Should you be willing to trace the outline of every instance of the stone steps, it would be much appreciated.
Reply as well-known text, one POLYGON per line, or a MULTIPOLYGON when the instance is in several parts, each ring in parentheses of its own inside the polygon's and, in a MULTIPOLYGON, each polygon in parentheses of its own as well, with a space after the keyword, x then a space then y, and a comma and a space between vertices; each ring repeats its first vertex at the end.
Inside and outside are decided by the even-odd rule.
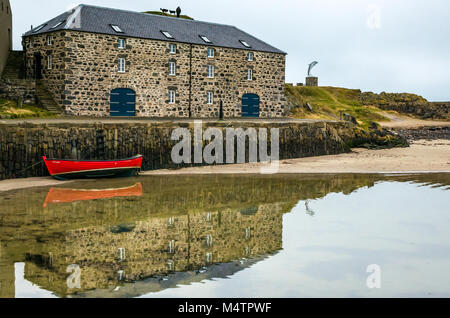
POLYGON ((8 56, 6 65, 4 69, 1 77, 3 78, 15 80, 13 79, 22 79, 24 78, 24 74, 23 59, 24 58, 23 51, 10 51, 9 55, 8 56))
POLYGON ((37 80, 36 83, 36 95, 38 102, 38 106, 39 106, 45 109, 53 114, 62 114, 63 112, 61 108, 55 101, 48 90, 43 83, 39 80, 37 80))

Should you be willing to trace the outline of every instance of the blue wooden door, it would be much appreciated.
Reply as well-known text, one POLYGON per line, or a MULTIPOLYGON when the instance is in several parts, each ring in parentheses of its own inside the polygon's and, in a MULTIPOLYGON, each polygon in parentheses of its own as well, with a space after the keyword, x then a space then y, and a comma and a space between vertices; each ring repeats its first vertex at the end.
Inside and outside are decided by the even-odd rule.
POLYGON ((134 91, 130 89, 123 88, 119 88, 111 91, 110 102, 110 115, 113 117, 131 117, 136 115, 136 111, 135 106, 136 102, 136 96, 134 91))
POLYGON ((260 104, 259 96, 255 94, 244 94, 242 98, 242 117, 259 117, 260 113, 260 108, 259 104, 260 104))

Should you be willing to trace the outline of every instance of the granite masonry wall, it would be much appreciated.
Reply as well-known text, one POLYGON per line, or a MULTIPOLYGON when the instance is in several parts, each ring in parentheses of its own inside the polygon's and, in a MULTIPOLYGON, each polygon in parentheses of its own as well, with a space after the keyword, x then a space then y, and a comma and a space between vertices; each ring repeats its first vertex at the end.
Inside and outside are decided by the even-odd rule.
POLYGON ((253 61, 248 61, 248 53, 253 51, 215 47, 214 57, 208 57, 208 46, 175 43, 177 53, 170 53, 169 48, 170 42, 133 38, 126 38, 126 49, 118 49, 119 36, 70 31, 60 31, 26 38, 25 42, 27 61, 27 76, 35 76, 35 53, 41 53, 43 63, 43 78, 55 99, 68 115, 75 115, 109 117, 110 113, 109 103, 111 90, 118 88, 130 88, 136 92, 136 117, 185 117, 204 118, 219 117, 222 102, 224 117, 241 117, 242 103, 242 96, 247 93, 257 94, 260 98, 260 117, 282 117, 285 113, 284 83, 285 79, 285 54, 254 52, 253 61), (118 73, 118 58, 126 59, 126 68, 124 73, 118 73), (169 75, 169 62, 176 62, 176 76, 169 75), (176 93, 175 104, 169 104, 169 90, 174 90, 176 93), (213 105, 207 104, 207 91, 214 92, 213 105), (208 78, 207 72, 208 65, 214 65, 214 78, 208 78), (49 55, 53 56, 52 68, 48 70, 47 61, 49 55), (249 67, 253 70, 253 80, 246 79, 249 67), (52 36, 52 44, 48 45, 47 36, 52 36))
POLYGON ((26 76, 29 79, 35 79, 37 75, 36 70, 36 55, 39 55, 41 60, 41 68, 42 82, 43 82, 55 101, 60 105, 64 104, 65 97, 64 92, 66 71, 65 64, 66 51, 65 44, 65 32, 61 31, 47 34, 43 34, 30 37, 24 39, 24 44, 26 76), (51 63, 49 66, 49 56, 51 59, 51 63))
POLYGON ((16 79, 5 79, 1 78, 0 81, 0 98, 13 100, 18 101, 20 98, 24 104, 35 104, 36 100, 36 83, 34 80, 16 79))
MULTIPOLYGON (((171 141, 172 129, 183 127, 190 129, 193 140, 193 122, 180 123, 162 122, 95 123, 93 122, 41 123, 22 122, 24 123, 0 123, 0 179, 49 175, 46 168, 40 163, 44 155, 50 158, 67 159, 108 159, 125 158, 139 154, 144 155, 143 170, 150 170, 168 168, 178 168, 187 165, 177 165, 172 162, 171 157, 172 148, 179 141, 171 141)), ((204 123, 203 129, 213 126, 222 130, 225 139, 227 128, 269 128, 279 128, 280 134, 280 158, 285 159, 343 153, 349 150, 343 140, 348 140, 343 135, 352 131, 353 124, 342 122, 324 122, 304 123, 274 122, 269 123, 259 122, 242 122, 230 123, 224 122, 204 123)))

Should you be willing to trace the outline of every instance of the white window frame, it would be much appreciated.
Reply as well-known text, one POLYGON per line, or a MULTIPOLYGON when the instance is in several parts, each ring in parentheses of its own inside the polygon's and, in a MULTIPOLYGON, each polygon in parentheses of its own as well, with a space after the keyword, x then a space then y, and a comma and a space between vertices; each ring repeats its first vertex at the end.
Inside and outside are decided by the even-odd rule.
POLYGON ((165 37, 170 39, 174 39, 175 38, 171 35, 172 34, 167 31, 161 31, 161 32, 165 37))
POLYGON ((247 80, 250 81, 254 80, 253 79, 253 69, 249 68, 248 69, 247 76, 247 80))
POLYGON ((48 55, 47 58, 47 69, 50 70, 51 70, 53 65, 52 64, 53 60, 52 62, 52 55, 48 55))
POLYGON ((51 35, 47 35, 47 44, 48 46, 52 46, 53 44, 53 37, 51 35))
POLYGON ((169 53, 172 54, 176 54, 177 47, 176 44, 169 44, 169 53))
POLYGON ((124 33, 124 32, 119 26, 112 24, 110 25, 113 30, 117 33, 124 33))
POLYGON ((207 104, 209 105, 213 105, 214 99, 214 95, 212 91, 208 91, 207 94, 207 104))
POLYGON ((169 76, 176 76, 176 62, 170 61, 169 64, 169 76))
POLYGON ((43 29, 47 24, 43 24, 39 26, 33 30, 31 31, 34 33, 35 33, 43 29))
POLYGON ((206 43, 212 43, 210 39, 208 37, 201 35, 200 34, 200 38, 206 43))
POLYGON ((119 58, 118 61, 118 72, 121 73, 125 73, 126 71, 126 59, 124 58, 119 58))
POLYGON ((50 28, 53 29, 54 29, 63 24, 65 21, 61 21, 59 22, 52 27, 50 28))
POLYGON ((207 77, 210 78, 214 78, 214 65, 208 65, 207 68, 207 77))
POLYGON ((254 61, 254 53, 253 52, 249 52, 248 55, 248 61, 254 61))
POLYGON ((246 41, 242 40, 239 40, 242 45, 248 48, 251 48, 251 44, 250 46, 246 41))
POLYGON ((118 41, 118 49, 125 49, 126 47, 126 39, 124 38, 119 38, 118 41), (123 45, 120 44, 123 43, 123 45))
POLYGON ((175 104, 176 100, 176 94, 174 90, 169 90, 169 104, 175 104))
POLYGON ((207 53, 208 58, 214 58, 215 56, 215 49, 213 48, 208 48, 207 53), (213 52, 212 53, 212 54, 209 53, 213 52))

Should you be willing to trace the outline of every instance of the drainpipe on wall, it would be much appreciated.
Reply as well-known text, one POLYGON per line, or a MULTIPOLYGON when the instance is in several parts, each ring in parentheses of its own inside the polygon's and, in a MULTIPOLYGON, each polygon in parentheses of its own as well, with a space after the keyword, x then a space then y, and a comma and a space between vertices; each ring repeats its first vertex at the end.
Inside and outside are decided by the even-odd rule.
POLYGON ((190 44, 190 59, 189 82, 189 108, 188 110, 189 114, 189 118, 193 117, 192 116, 191 108, 192 100, 192 60, 193 46, 194 45, 190 44))

